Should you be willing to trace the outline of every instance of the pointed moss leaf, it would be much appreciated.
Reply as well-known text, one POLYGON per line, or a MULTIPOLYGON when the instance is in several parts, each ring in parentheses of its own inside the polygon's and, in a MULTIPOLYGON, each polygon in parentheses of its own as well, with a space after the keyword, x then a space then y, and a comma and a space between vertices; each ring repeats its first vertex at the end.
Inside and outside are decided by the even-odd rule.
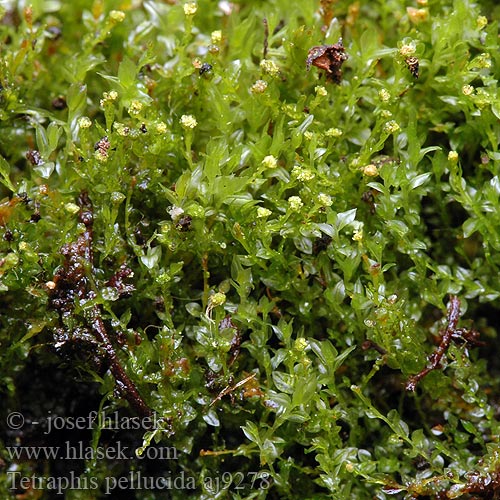
POLYGON ((265 460, 265 463, 272 463, 280 454, 278 447, 276 446, 276 442, 269 439, 265 439, 262 445, 261 452, 265 460))
POLYGON ((334 227, 333 229, 332 225, 325 223, 319 223, 317 226, 323 233, 331 237, 333 237, 335 234, 334 227))
POLYGON ((289 412, 291 408, 291 400, 290 396, 285 393, 281 392, 280 393, 270 390, 268 393, 268 398, 264 402, 264 406, 276 412, 277 415, 282 415, 289 412))
POLYGON ((322 362, 324 364, 327 366, 333 366, 335 362, 338 352, 337 350, 329 340, 320 341, 315 339, 309 339, 309 344, 314 352, 322 362))
POLYGON ((357 209, 355 208, 344 212, 338 213, 336 217, 336 221, 335 226, 338 232, 346 226, 350 224, 355 220, 357 209))
POLYGON ((291 375, 277 371, 272 372, 272 377, 275 387, 280 391, 289 394, 293 394, 294 390, 294 379, 291 375))
POLYGON ((492 112, 496 118, 500 120, 500 103, 497 101, 499 100, 496 100, 492 102, 491 107, 492 112))
POLYGON ((220 425, 220 421, 214 409, 210 409, 209 412, 203 415, 203 420, 209 425, 213 427, 219 427, 220 425))
POLYGON ((440 99, 444 102, 454 107, 458 104, 458 98, 455 96, 439 96, 440 99))
POLYGON ((314 120, 314 115, 310 114, 306 118, 297 129, 296 133, 300 134, 304 134, 313 122, 314 120))
POLYGON ((67 104, 70 112, 74 114, 78 110, 83 109, 85 105, 87 94, 87 86, 83 84, 79 83, 73 83, 69 88, 66 98, 67 104))
POLYGON ((245 425, 240 427, 242 430, 246 437, 251 441, 259 445, 260 445, 261 441, 261 439, 259 434, 259 430, 257 426, 254 422, 250 421, 246 421, 245 425))
POLYGON ((406 490, 405 489, 403 486, 385 486, 382 488, 382 492, 389 495, 395 495, 406 490))
POLYGON ((409 229, 408 227, 403 221, 399 220, 388 220, 390 221, 386 221, 386 224, 389 229, 399 236, 403 236, 408 233, 409 229))
POLYGON ((465 238, 469 238, 474 232, 479 231, 482 229, 483 225, 483 220, 481 219, 473 218, 469 218, 464 222, 462 226, 463 234, 465 238))
POLYGON ((162 250, 160 245, 156 247, 148 247, 146 254, 140 257, 141 262, 149 269, 152 269, 156 267, 161 257, 162 250))
POLYGON ((295 407, 301 405, 307 404, 316 393, 317 383, 316 377, 317 376, 313 375, 308 378, 302 377, 297 377, 294 388, 292 398, 292 405, 295 407))
POLYGON ((362 462, 368 462, 368 461, 372 460, 372 455, 370 451, 365 449, 359 449, 358 452, 358 457, 361 463, 362 462))
POLYGON ((32 169, 42 178, 47 179, 50 177, 53 172, 55 168, 55 166, 54 162, 42 162, 42 163, 32 169))
POLYGON ((52 122, 48 125, 47 132, 48 147, 50 152, 54 151, 57 147, 59 139, 61 136, 63 131, 61 127, 56 124, 52 122))
POLYGON ((121 86, 126 89, 130 87, 134 84, 138 69, 135 63, 129 58, 125 56, 119 66, 118 71, 118 78, 121 86))
POLYGON ((33 321, 29 324, 28 328, 28 332, 21 338, 20 343, 25 342, 39 333, 44 329, 46 325, 46 321, 33 321))
POLYGON ((276 370, 280 365, 288 356, 289 354, 288 349, 279 349, 274 356, 271 361, 273 370, 276 370))
POLYGON ((288 323, 283 319, 279 320, 278 325, 271 325, 272 329, 279 339, 288 345, 290 339, 293 332, 293 320, 288 323))
POLYGON ((3 156, 0 155, 0 175, 1 177, 0 182, 6 187, 13 192, 15 192, 15 189, 10 179, 10 167, 9 163, 5 160, 3 156))
POLYGON ((494 191, 497 195, 500 195, 500 180, 498 176, 494 176, 490 181, 490 185, 494 191))
POLYGON ((209 182, 212 183, 216 177, 221 174, 221 168, 223 161, 223 159, 227 153, 227 147, 226 143, 222 140, 214 140, 208 144, 206 153, 205 157, 205 161, 203 171, 209 182))
POLYGON ((440 151, 442 148, 439 146, 431 146, 423 148, 419 151, 419 157, 420 161, 427 153, 434 151, 440 151))
POLYGON ((310 238, 303 236, 299 237, 297 237, 293 239, 296 248, 300 251, 305 254, 311 255, 313 251, 313 243, 310 238))
POLYGON ((336 357, 334 362, 332 368, 334 371, 338 370, 347 357, 356 349, 356 345, 352 345, 352 346, 346 349, 336 357))
POLYGON ((47 136, 45 128, 41 124, 35 123, 36 134, 36 138, 37 146, 39 150, 42 157, 46 159, 50 153, 49 145, 47 136))
POLYGON ((416 177, 412 178, 410 182, 409 183, 409 188, 413 190, 427 182, 432 175, 431 173, 425 173, 423 174, 417 175, 416 177))
POLYGON ((388 420, 391 424, 393 429, 398 435, 408 437, 409 433, 409 429, 407 424, 402 420, 397 410, 393 409, 388 412, 387 417, 388 420))
POLYGON ((461 419, 462 426, 463 426, 466 431, 473 435, 477 435, 478 433, 478 429, 474 425, 472 422, 461 419))

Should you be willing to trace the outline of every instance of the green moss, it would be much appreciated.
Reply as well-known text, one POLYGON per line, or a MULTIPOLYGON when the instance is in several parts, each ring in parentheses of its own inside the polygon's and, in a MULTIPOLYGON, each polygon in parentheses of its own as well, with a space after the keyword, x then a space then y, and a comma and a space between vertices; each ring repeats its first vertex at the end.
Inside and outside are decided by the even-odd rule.
POLYGON ((399 2, 212 2, 36 2, 24 9, 12 1, 0 8, 0 191, 0 291, 2 298, 0 376, 0 489, 10 498, 31 486, 44 498, 53 498, 59 477, 67 499, 92 499, 129 489, 128 498, 329 498, 492 498, 500 488, 497 339, 500 287, 499 66, 497 7, 486 1, 399 2), (13 452, 79 444, 94 452, 76 460, 42 455, 38 460, 13 452), (140 416, 155 419, 153 428, 106 429, 106 414, 125 425, 140 416), (134 457, 97 456, 97 450, 124 445, 134 457), (91 428, 68 428, 70 420, 99 413, 91 428), (47 432, 54 418, 66 419, 66 432, 47 432), (18 411, 26 421, 19 429, 8 417, 18 411))

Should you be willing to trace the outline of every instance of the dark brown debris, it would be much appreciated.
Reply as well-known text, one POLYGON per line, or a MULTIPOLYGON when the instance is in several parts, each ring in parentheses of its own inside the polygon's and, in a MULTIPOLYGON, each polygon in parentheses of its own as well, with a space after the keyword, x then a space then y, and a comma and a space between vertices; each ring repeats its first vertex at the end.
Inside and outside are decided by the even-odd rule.
POLYGON ((406 383, 406 391, 415 391, 417 383, 432 371, 441 368, 441 362, 447 351, 452 341, 458 344, 468 344, 472 346, 484 345, 478 339, 480 334, 475 330, 470 330, 463 328, 457 328, 458 321, 460 317, 460 301, 457 296, 451 295, 448 306, 447 325, 445 330, 441 334, 440 342, 437 348, 429 357, 429 363, 425 368, 415 375, 409 377, 406 383))
POLYGON ((408 57, 405 61, 406 64, 410 72, 415 79, 419 79, 419 60, 417 57, 411 56, 413 57, 408 57))
POLYGON ((311 66, 315 66, 326 71, 326 79, 338 84, 340 84, 342 77, 341 65, 348 59, 341 37, 337 44, 316 46, 310 49, 306 61, 306 67, 309 72, 311 66))
MULTIPOLYGON (((140 414, 144 416, 150 416, 152 412, 143 400, 136 387, 123 368, 109 337, 102 315, 100 304, 92 307, 83 321, 83 326, 74 328, 70 332, 66 321, 74 312, 76 301, 83 301, 92 299, 96 295, 92 285, 94 278, 93 253, 93 211, 92 204, 86 192, 81 192, 78 201, 80 207, 79 222, 83 224, 85 229, 74 242, 65 245, 61 248, 61 252, 64 257, 64 263, 56 272, 53 278, 53 287, 49 288, 49 305, 59 313, 60 325, 56 330, 55 337, 56 345, 59 349, 64 348, 65 343, 83 342, 95 347, 96 353, 108 364, 109 368, 115 379, 119 394, 140 414)), ((133 288, 122 281, 131 275, 132 271, 123 265, 118 272, 111 277, 107 284, 117 289, 121 296, 132 292, 133 288)))

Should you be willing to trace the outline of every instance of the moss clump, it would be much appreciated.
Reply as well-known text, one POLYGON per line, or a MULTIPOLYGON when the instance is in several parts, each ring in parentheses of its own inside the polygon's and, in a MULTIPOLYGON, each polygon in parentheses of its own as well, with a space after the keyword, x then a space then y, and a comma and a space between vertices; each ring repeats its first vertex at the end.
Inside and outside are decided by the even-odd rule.
POLYGON ((497 327, 500 295, 499 64, 497 7, 486 1, 401 2, 222 2, 95 2, 35 2, 28 8, 6 1, 0 9, 0 234, 0 290, 3 306, 0 322, 0 488, 4 497, 45 498, 95 499, 112 495, 138 499, 193 498, 496 498, 500 489, 497 327))

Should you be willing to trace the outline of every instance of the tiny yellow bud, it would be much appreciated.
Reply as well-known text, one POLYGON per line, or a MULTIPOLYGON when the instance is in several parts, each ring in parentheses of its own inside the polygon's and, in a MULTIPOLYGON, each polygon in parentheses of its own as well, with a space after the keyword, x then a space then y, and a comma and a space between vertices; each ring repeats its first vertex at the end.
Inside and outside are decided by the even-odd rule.
POLYGON ((75 214, 79 212, 80 208, 79 206, 74 203, 67 203, 64 208, 65 208, 66 211, 71 214, 75 214))
POLYGON ((363 237, 363 228, 359 228, 361 229, 357 229, 354 231, 352 239, 355 241, 362 241, 363 237))
POLYGON ((274 77, 278 76, 280 72, 279 68, 274 61, 266 59, 263 59, 260 63, 260 67, 263 72, 270 75, 270 76, 274 77))
POLYGON ((448 153, 448 161, 450 161, 452 163, 457 163, 459 158, 459 156, 457 152, 453 150, 448 153))
POLYGON ((194 129, 197 125, 198 123, 196 119, 193 115, 182 115, 180 119, 180 123, 184 129, 194 129))
POLYGON ((477 28, 480 30, 487 26, 488 22, 488 19, 484 16, 479 16, 476 21, 477 28))
POLYGON ((209 298, 209 307, 213 308, 222 305, 226 302, 226 296, 223 292, 218 292, 214 294, 209 298))
POLYGON ((258 207, 257 210, 257 218, 265 218, 272 214, 271 210, 268 209, 263 207, 258 207))
POLYGON ((125 18, 125 14, 123 11, 117 10, 112 10, 111 12, 110 10, 109 16, 111 20, 117 23, 123 22, 123 21, 125 18))
POLYGON ((328 94, 328 93, 325 87, 320 85, 315 87, 315 91, 318 96, 327 96, 328 94))
POLYGON ((122 123, 118 122, 114 122, 113 124, 113 128, 115 128, 118 134, 123 137, 128 136, 130 132, 130 128, 122 123))
POLYGON ((167 131, 167 127, 166 123, 162 122, 160 122, 156 124, 155 128, 157 133, 160 134, 165 134, 167 131))
POLYGON ((260 94, 265 92, 268 86, 267 82, 264 81, 259 79, 252 85, 250 89, 252 93, 256 94, 260 94))
POLYGON ((100 106, 103 107, 108 104, 114 101, 118 98, 118 94, 117 92, 113 90, 113 91, 103 93, 103 97, 100 101, 100 106))
POLYGON ((129 108, 128 111, 130 115, 136 115, 140 113, 143 107, 143 103, 137 100, 133 100, 131 103, 129 108))
POLYGON ((416 48, 414 44, 403 44, 399 50, 400 55, 404 57, 405 59, 415 54, 416 50, 416 48))
POLYGON ((378 94, 381 101, 385 103, 389 101, 391 96, 389 92, 385 89, 381 89, 378 94))
POLYGON ((462 88, 462 93, 467 96, 472 95, 474 92, 474 87, 471 85, 464 85, 462 88))
POLYGON ((341 137, 343 134, 342 130, 341 130, 338 128, 328 128, 330 129, 326 130, 325 135, 328 137, 341 137))
POLYGON ((304 351, 306 350, 308 346, 308 342, 305 338, 301 337, 300 337, 296 339, 294 343, 294 348, 299 351, 304 351))
POLYGON ((295 166, 294 166, 291 173, 292 177, 293 177, 302 182, 308 181, 312 180, 315 176, 315 175, 311 170, 307 169, 305 169, 297 165, 295 166))
POLYGON ((96 150, 98 151, 95 151, 94 156, 97 161, 101 163, 103 163, 107 162, 108 158, 108 154, 107 153, 100 150, 96 150))
POLYGON ((196 2, 187 2, 183 7, 185 15, 188 16, 193 16, 196 14, 197 10, 198 7, 196 2))
POLYGON ((370 177, 374 177, 378 175, 378 169, 376 165, 372 164, 367 164, 363 169, 363 174, 370 177))
POLYGON ((90 127, 91 127, 92 123, 91 120, 87 117, 85 116, 78 119, 78 124, 81 129, 86 129, 90 127))
POLYGON ((320 193, 317 198, 319 204, 324 207, 330 207, 333 203, 331 196, 323 193, 320 193))
POLYGON ((475 66, 479 69, 486 69, 491 68, 492 65, 491 58, 490 54, 486 53, 483 53, 475 59, 475 66))
POLYGON ((303 207, 303 203, 300 197, 298 196, 292 196, 288 198, 288 202, 290 210, 298 212, 303 207))
POLYGON ((273 155, 269 155, 265 157, 264 158, 261 163, 263 166, 269 169, 273 169, 277 167, 277 159, 273 155))
POLYGON ((423 8, 417 9, 413 7, 407 7, 407 13, 409 18, 412 23, 417 24, 418 24, 427 20, 429 15, 429 11, 427 9, 423 8))
POLYGON ((392 120, 389 120, 384 126, 384 131, 388 133, 394 133, 400 130, 400 126, 399 125, 396 121, 392 120))
POLYGON ((222 40, 222 34, 221 30, 216 30, 211 33, 211 43, 215 45, 220 44, 222 40))

